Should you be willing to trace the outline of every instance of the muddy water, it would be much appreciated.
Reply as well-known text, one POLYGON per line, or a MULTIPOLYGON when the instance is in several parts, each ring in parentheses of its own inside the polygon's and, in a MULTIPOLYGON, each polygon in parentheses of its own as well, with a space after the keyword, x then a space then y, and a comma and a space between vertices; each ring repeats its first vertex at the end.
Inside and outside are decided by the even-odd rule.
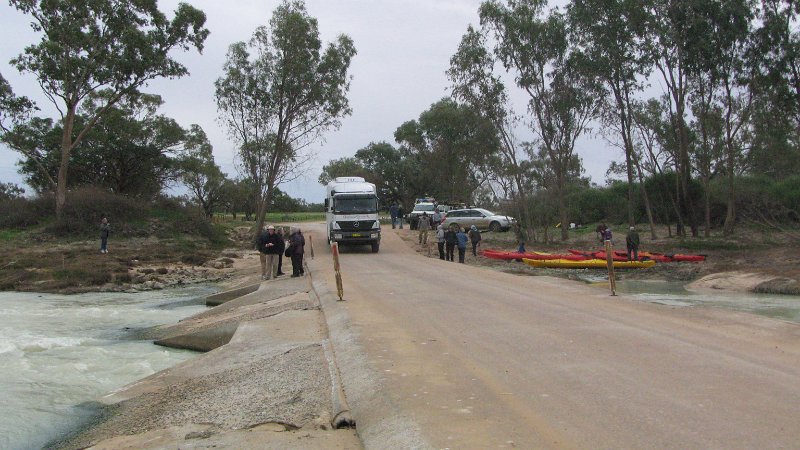
MULTIPOLYGON (((744 293, 722 292, 694 292, 686 290, 683 282, 629 280, 631 281, 617 281, 617 292, 631 295, 642 301, 673 306, 683 306, 687 307, 700 306, 722 308, 751 313, 800 323, 800 297, 796 296, 744 293)), ((591 284, 603 289, 607 289, 607 281, 592 280, 591 284)))
POLYGON ((94 412, 91 408, 75 406, 94 399, 122 386, 195 356, 194 352, 174 350, 156 346, 148 341, 135 341, 128 339, 128 328, 138 328, 174 322, 205 309, 200 300, 213 291, 207 287, 193 287, 179 290, 124 294, 97 293, 69 296, 47 294, 0 292, 0 421, 0 449, 23 449, 40 448, 49 441, 74 428, 94 412))

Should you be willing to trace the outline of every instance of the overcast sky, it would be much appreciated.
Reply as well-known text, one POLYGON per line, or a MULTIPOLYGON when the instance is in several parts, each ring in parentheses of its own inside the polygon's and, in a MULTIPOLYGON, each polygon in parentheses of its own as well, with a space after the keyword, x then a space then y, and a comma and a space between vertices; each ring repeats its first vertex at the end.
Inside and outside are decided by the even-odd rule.
MULTIPOLYGON (((309 14, 317 19, 323 43, 329 43, 342 32, 353 39, 358 53, 353 60, 350 72, 353 77, 349 97, 353 114, 342 121, 342 128, 326 133, 325 140, 311 147, 317 156, 308 167, 304 178, 280 187, 292 196, 318 203, 324 196, 324 187, 317 182, 322 166, 332 159, 351 155, 371 142, 386 141, 396 145, 393 138, 394 130, 405 121, 415 119, 433 103, 448 95, 449 83, 445 74, 449 61, 468 25, 478 23, 477 11, 481 0, 305 0, 309 14)), ((166 102, 160 112, 175 119, 185 128, 196 122, 206 131, 213 146, 216 162, 232 177, 237 176, 233 165, 234 146, 218 123, 212 83, 220 76, 228 46, 234 42, 248 40, 257 26, 266 25, 279 1, 275 0, 190 0, 187 2, 207 13, 206 27, 211 31, 202 54, 192 52, 176 54, 176 59, 188 67, 191 75, 175 80, 158 80, 151 83, 144 91, 160 94, 166 102)), ((30 18, 2 2, 0 6, 0 70, 17 94, 34 99, 42 110, 41 114, 56 118, 57 114, 40 90, 32 74, 21 75, 8 61, 22 52, 25 46, 38 41, 38 37, 30 28, 30 18)), ((620 156, 597 136, 580 140, 577 152, 583 159, 586 172, 595 182, 602 183, 610 160, 620 156)), ((15 165, 20 155, 3 147, 0 151, 0 182, 23 183, 15 165)), ((176 8, 178 0, 159 0, 159 8, 168 14, 176 8)), ((517 94, 518 110, 524 110, 524 96, 517 94)))

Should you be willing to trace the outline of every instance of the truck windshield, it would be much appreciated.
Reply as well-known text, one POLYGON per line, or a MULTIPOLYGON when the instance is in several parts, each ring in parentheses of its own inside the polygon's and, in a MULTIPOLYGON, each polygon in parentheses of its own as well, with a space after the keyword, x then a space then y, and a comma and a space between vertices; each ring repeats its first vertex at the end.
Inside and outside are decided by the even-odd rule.
POLYGON ((362 197, 348 196, 346 197, 335 197, 334 204, 334 213, 351 214, 368 214, 377 213, 377 197, 362 197))

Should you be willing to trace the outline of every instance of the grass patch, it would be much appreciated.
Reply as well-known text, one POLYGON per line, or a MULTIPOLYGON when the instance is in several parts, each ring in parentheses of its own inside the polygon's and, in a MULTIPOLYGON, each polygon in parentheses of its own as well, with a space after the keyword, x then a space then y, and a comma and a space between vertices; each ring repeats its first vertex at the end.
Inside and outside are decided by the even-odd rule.
POLYGON ((72 286, 101 285, 110 282, 113 278, 111 271, 99 269, 93 269, 89 270, 80 268, 68 268, 64 269, 57 269, 52 271, 53 278, 63 286, 72 286))
POLYGON ((8 229, 0 230, 0 241, 13 241, 19 239, 22 231, 18 230, 8 229))

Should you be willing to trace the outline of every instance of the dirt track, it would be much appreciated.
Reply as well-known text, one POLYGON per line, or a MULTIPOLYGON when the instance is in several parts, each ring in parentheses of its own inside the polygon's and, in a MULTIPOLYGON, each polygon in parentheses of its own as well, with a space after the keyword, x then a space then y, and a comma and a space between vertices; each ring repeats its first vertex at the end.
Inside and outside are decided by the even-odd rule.
MULTIPOLYGON (((359 380, 344 383, 366 447, 371 443, 364 436, 370 423, 380 428, 381 416, 401 415, 434 448, 795 448, 800 440, 800 325, 730 311, 670 307, 641 303, 561 279, 519 276, 422 257, 410 249, 392 230, 385 228, 380 254, 370 254, 368 247, 344 249, 341 260, 346 302, 337 304, 347 312, 360 350, 380 386, 380 393, 392 410, 370 411, 369 421, 358 417, 359 380)), ((334 286, 328 247, 321 241, 323 225, 312 225, 316 255, 311 268, 330 286, 334 286)), ((337 357, 347 358, 348 349, 337 348, 337 357)), ((362 377, 347 373, 345 364, 341 375, 362 377)))

